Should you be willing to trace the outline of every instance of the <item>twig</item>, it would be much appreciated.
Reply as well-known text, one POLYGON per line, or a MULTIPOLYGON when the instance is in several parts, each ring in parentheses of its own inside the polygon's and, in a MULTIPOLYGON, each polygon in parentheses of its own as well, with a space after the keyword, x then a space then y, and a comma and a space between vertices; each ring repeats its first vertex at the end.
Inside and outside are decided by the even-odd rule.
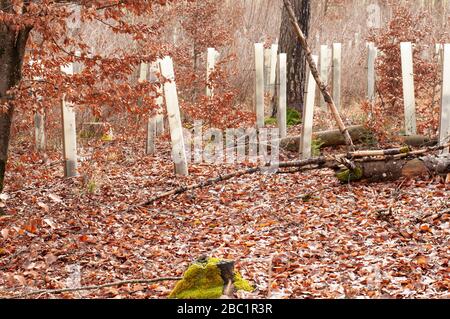
MULTIPOLYGON (((27 250, 27 248, 22 248, 16 251, 16 252, 9 256, 7 256, 1 259, 0 260, 3 263, 8 263, 15 258, 27 250)), ((6 265, 4 265, 0 267, 0 270, 3 270, 7 268, 8 266, 6 265)))
POLYGON ((445 209, 447 210, 442 210, 441 212, 435 213, 431 213, 424 216, 416 219, 416 223, 421 223, 425 222, 428 218, 430 218, 434 221, 439 219, 443 216, 447 214, 450 214, 450 209, 445 209))
POLYGON ((269 260, 268 277, 268 286, 267 295, 267 299, 270 299, 272 291, 272 276, 273 260, 274 256, 272 255, 269 260))
POLYGON ((74 288, 52 289, 49 290, 47 289, 38 290, 23 294, 10 297, 6 299, 21 299, 29 296, 41 294, 58 294, 66 292, 71 292, 91 290, 96 290, 115 286, 119 286, 129 284, 147 284, 164 281, 178 281, 182 279, 181 277, 160 277, 162 278, 148 279, 136 279, 120 281, 100 285, 96 285, 74 288))

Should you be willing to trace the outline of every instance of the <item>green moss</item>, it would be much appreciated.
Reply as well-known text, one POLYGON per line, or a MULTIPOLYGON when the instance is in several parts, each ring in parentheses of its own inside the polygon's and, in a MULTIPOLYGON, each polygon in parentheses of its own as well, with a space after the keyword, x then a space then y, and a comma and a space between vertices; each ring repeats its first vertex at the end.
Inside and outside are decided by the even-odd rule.
POLYGON ((90 139, 96 136, 95 135, 93 132, 90 132, 86 130, 82 130, 79 134, 79 137, 82 139, 90 139))
MULTIPOLYGON (((210 258, 204 262, 195 262, 187 269, 181 281, 179 281, 169 296, 169 298, 184 299, 218 299, 223 293, 224 284, 220 270, 217 265, 221 260, 217 258, 210 258)), ((237 290, 242 290, 251 291, 253 289, 248 282, 244 280, 240 274, 236 272, 234 276, 234 284, 237 290)))
POLYGON ((354 170, 346 169, 336 173, 336 178, 342 183, 349 183, 349 182, 361 180, 363 177, 363 170, 361 167, 357 166, 354 170))
POLYGON ((410 148, 409 146, 405 146, 400 149, 400 153, 405 154, 409 153, 410 152, 410 148))
POLYGON ((89 193, 94 193, 96 190, 97 186, 95 181, 94 180, 90 180, 87 185, 87 189, 89 193))
MULTIPOLYGON (((287 108, 286 115, 286 122, 288 127, 294 126, 300 124, 301 124, 302 121, 300 112, 298 110, 291 108, 287 108)), ((273 117, 271 117, 265 119, 265 125, 276 125, 277 123, 277 118, 273 117)))
POLYGON ((265 125, 276 125, 277 123, 277 119, 272 117, 268 118, 266 118, 265 121, 265 125))
POLYGON ((250 292, 253 291, 253 288, 247 280, 243 279, 242 275, 240 273, 236 272, 235 271, 234 278, 234 285, 236 289, 237 290, 241 290, 250 292))

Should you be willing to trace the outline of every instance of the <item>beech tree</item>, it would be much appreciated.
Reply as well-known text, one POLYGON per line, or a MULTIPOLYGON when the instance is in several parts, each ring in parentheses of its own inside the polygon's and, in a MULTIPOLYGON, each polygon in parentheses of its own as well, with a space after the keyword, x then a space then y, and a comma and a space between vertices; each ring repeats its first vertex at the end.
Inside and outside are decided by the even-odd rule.
POLYGON ((151 84, 139 83, 132 87, 126 80, 141 62, 149 62, 156 59, 156 54, 165 51, 156 39, 164 24, 161 19, 156 19, 152 22, 141 23, 136 17, 147 17, 170 1, 162 0, 142 0, 126 1, 122 0, 62 1, 41 0, 37 1, 3 0, 0 3, 0 131, 0 192, 3 188, 12 121, 15 112, 31 112, 58 104, 63 94, 78 106, 89 106, 95 114, 99 114, 102 108, 106 106, 144 113, 148 113, 154 106, 154 102, 149 93, 154 90, 151 84), (83 36, 70 30, 68 22, 89 23, 98 23, 108 30, 108 34, 129 38, 135 44, 132 49, 122 47, 109 56, 93 53, 83 36), (64 75, 59 68, 71 62, 77 62, 83 65, 83 69, 77 74, 72 76, 64 75), (136 101, 143 96, 143 102, 138 109, 136 101), (37 95, 45 98, 36 99, 37 95))
MULTIPOLYGON (((293 30, 286 8, 283 8, 279 42, 280 46, 280 52, 284 52, 287 53, 288 87, 287 98, 289 106, 293 107, 297 109, 302 109, 304 101, 304 95, 306 80, 306 54, 297 40, 297 36, 293 30)), ((311 9, 311 0, 293 0, 291 2, 301 28, 306 37, 308 36, 310 23, 311 9)))

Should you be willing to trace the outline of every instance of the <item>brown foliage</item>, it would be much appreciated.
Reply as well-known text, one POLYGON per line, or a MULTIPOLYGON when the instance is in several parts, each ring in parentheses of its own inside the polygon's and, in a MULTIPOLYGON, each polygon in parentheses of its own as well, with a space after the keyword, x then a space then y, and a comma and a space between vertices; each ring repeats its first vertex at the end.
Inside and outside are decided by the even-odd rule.
POLYGON ((374 129, 381 141, 389 137, 388 134, 397 135, 403 129, 403 116, 399 116, 404 113, 403 104, 402 73, 400 47, 400 42, 413 42, 413 49, 415 92, 417 104, 416 110, 419 134, 435 135, 438 126, 439 106, 437 99, 437 87, 440 81, 440 70, 436 57, 430 53, 435 51, 435 43, 439 43, 446 35, 442 30, 439 36, 433 35, 433 26, 430 22, 432 17, 426 12, 412 13, 407 7, 400 7, 395 10, 392 19, 384 29, 372 30, 368 40, 374 42, 379 51, 376 66, 378 99, 373 107, 365 101, 362 106, 368 113, 373 113, 368 125, 374 129))

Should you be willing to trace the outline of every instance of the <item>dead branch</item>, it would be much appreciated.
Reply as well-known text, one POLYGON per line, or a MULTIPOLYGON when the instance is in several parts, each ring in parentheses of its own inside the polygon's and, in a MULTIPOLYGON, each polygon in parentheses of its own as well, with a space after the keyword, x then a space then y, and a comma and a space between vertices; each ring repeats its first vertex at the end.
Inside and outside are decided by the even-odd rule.
POLYGON ((136 279, 120 281, 100 285, 96 285, 74 288, 52 289, 46 289, 38 290, 27 293, 9 297, 8 299, 21 299, 29 296, 43 294, 58 294, 67 292, 71 292, 92 290, 96 290, 109 287, 120 286, 128 284, 147 284, 164 281, 178 281, 182 279, 181 277, 161 277, 163 278, 147 279, 136 279))
MULTIPOLYGON (((366 163, 373 164, 380 163, 376 169, 370 168, 364 177, 377 171, 378 168, 386 166, 388 169, 390 162, 392 167, 397 167, 401 169, 404 162, 395 162, 402 159, 406 159, 410 158, 414 159, 426 154, 442 150, 450 146, 450 142, 441 146, 429 147, 419 150, 401 149, 388 151, 387 154, 399 154, 395 155, 386 155, 374 157, 370 156, 360 157, 353 158, 355 154, 360 156, 361 152, 351 152, 346 154, 342 154, 334 156, 324 156, 303 160, 275 163, 269 163, 265 165, 242 170, 230 173, 209 179, 205 181, 187 186, 182 186, 155 196, 144 202, 137 205, 130 206, 128 210, 129 211, 138 207, 148 206, 161 199, 174 195, 178 195, 188 191, 206 187, 216 183, 232 179, 233 178, 256 173, 261 172, 271 167, 282 168, 302 168, 302 170, 310 170, 326 168, 337 169, 343 165, 349 167, 354 167, 366 163)), ((373 151, 375 152, 368 155, 375 154, 380 154, 384 151, 373 151)), ((430 169, 435 163, 431 163, 426 167, 430 169)), ((382 174, 385 172, 377 172, 382 174)), ((393 177, 397 176, 395 173, 393 177)))
MULTIPOLYGON (((163 193, 159 195, 155 196, 144 202, 138 205, 138 207, 147 206, 152 204, 156 201, 174 195, 178 195, 185 192, 192 190, 206 187, 219 182, 228 180, 233 178, 256 173, 261 172, 266 169, 272 166, 270 163, 260 167, 255 167, 219 176, 214 178, 209 179, 205 181, 188 186, 183 186, 163 193)), ((334 167, 337 163, 334 158, 319 157, 311 159, 298 161, 288 162, 284 162, 278 163, 277 167, 282 168, 303 167, 313 165, 317 165, 321 167, 334 167)), ((137 206, 132 206, 130 209, 134 208, 137 206)))

